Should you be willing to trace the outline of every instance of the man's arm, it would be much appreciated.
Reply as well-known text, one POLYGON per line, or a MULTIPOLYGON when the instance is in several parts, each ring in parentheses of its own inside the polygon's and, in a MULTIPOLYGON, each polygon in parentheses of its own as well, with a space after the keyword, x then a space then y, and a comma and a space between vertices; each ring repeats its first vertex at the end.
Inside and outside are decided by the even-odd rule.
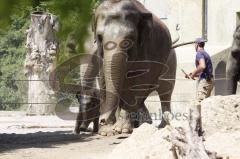
POLYGON ((202 71, 206 68, 205 59, 203 58, 202 57, 199 61, 199 65, 196 70, 195 70, 191 73, 189 75, 194 81, 196 76, 197 77, 201 72, 204 72, 202 71))

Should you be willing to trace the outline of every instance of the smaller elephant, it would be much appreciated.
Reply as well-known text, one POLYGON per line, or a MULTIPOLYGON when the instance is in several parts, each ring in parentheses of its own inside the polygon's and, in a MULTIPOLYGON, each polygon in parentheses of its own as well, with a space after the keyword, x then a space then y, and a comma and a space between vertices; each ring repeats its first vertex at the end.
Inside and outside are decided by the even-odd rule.
POLYGON ((233 38, 233 42, 230 54, 229 54, 226 71, 227 73, 227 95, 236 94, 237 88, 237 84, 240 79, 240 25, 238 25, 234 33, 233 38))
POLYGON ((79 103, 80 103, 78 116, 76 121, 74 133, 77 134, 81 133, 79 132, 81 131, 85 132, 88 131, 89 124, 92 122, 93 122, 93 132, 98 132, 98 125, 100 112, 100 102, 98 98, 96 96, 94 97, 83 95, 82 96, 79 92, 76 94, 76 98, 77 98, 79 103))

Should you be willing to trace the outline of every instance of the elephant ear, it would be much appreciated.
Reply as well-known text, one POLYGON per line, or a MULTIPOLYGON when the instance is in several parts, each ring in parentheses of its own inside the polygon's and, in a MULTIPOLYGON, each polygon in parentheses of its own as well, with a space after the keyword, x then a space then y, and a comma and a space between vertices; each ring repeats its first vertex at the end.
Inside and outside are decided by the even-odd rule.
POLYGON ((138 25, 138 31, 139 31, 138 35, 138 39, 139 45, 143 47, 144 45, 145 44, 151 40, 152 35, 153 21, 153 17, 151 13, 141 13, 140 21, 138 25))

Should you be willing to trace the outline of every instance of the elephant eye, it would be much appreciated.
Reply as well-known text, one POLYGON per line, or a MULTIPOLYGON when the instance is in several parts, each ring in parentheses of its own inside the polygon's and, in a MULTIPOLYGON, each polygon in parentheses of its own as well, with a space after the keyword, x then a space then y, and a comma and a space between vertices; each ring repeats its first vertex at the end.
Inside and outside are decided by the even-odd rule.
POLYGON ((119 45, 120 47, 120 48, 124 49, 128 49, 132 47, 133 45, 133 41, 129 39, 124 39, 126 40, 121 41, 119 45))
POLYGON ((108 50, 112 50, 116 48, 117 47, 117 43, 116 43, 113 41, 109 41, 105 43, 104 48, 104 49, 108 50))

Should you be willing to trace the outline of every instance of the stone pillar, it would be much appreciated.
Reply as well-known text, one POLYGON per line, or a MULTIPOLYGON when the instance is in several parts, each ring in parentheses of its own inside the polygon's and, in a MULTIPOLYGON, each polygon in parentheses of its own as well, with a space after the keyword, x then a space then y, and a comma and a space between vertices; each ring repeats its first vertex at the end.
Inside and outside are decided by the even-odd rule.
POLYGON ((31 23, 30 27, 27 31, 27 39, 26 43, 27 53, 25 63, 25 74, 28 78, 29 82, 28 86, 28 102, 29 104, 27 114, 30 115, 49 115, 54 114, 55 110, 56 97, 55 93, 52 89, 49 84, 49 77, 50 73, 56 66, 57 55, 59 48, 55 33, 58 31, 59 24, 56 16, 49 13, 43 12, 33 12, 31 15, 31 23))

